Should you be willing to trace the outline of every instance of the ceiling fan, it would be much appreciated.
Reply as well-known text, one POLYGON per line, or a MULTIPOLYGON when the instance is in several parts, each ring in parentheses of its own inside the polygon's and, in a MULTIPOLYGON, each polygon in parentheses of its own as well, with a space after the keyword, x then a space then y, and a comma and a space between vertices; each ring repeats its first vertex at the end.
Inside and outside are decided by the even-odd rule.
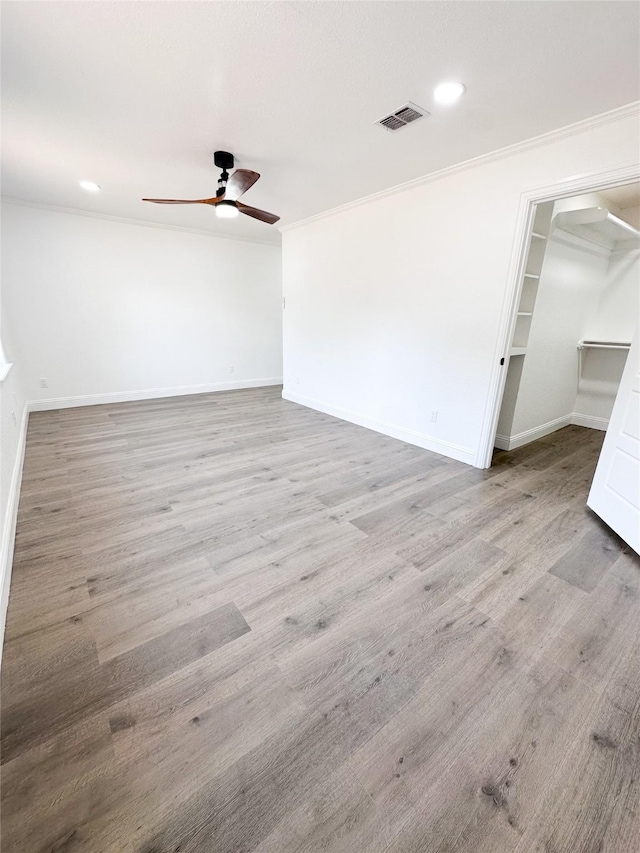
POLYGON ((214 206, 217 217, 222 218, 232 218, 241 213, 269 224, 273 224, 278 221, 280 217, 268 212, 249 206, 237 200, 261 177, 259 173, 245 169, 237 169, 230 177, 228 169, 234 169, 234 158, 231 153, 217 150, 214 154, 214 164, 222 170, 218 183, 217 195, 211 198, 192 200, 162 199, 142 199, 143 201, 161 204, 206 204, 214 206))

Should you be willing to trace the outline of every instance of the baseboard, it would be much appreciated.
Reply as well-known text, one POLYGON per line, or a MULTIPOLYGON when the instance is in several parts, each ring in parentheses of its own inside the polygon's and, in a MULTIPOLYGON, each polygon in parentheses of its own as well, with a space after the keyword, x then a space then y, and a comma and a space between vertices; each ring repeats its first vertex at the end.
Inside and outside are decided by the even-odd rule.
POLYGON ((53 410, 57 409, 146 400, 190 395, 282 385, 282 377, 269 377, 264 378, 192 385, 138 390, 125 392, 115 392, 92 395, 84 395, 28 401, 28 408, 30 412, 53 410))
POLYGON ((609 424, 609 419, 605 418, 597 417, 574 412, 571 417, 571 422, 572 424, 598 430, 606 431, 609 424))
POLYGON ((468 448, 439 439, 424 433, 411 430, 354 412, 317 399, 293 393, 287 389, 282 392, 283 399, 324 413, 417 446, 471 465, 475 464, 476 450, 468 448))
POLYGON ((572 415, 569 414, 553 420, 536 427, 511 436, 500 435, 496 435, 495 446, 504 450, 511 450, 532 442, 552 433, 572 423, 572 415))
POLYGON ((501 450, 509 450, 510 437, 499 434, 496 434, 494 441, 494 447, 501 450))
POLYGON ((532 442, 552 433, 568 425, 576 425, 606 431, 609 423, 609 419, 574 413, 570 414, 546 423, 532 429, 510 436, 497 434, 494 443, 495 447, 504 450, 511 450, 532 442))
POLYGON ((2 537, 0 548, 0 655, 2 651, 10 587, 18 509, 26 443, 27 428, 29 413, 28 407, 25 403, 21 421, 15 460, 8 492, 5 516, 3 520, 2 537))

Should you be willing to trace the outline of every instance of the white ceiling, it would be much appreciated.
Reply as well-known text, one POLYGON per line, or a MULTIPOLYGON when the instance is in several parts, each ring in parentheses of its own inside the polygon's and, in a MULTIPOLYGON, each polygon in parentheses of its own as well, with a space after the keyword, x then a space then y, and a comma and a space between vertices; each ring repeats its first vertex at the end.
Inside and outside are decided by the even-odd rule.
POLYGON ((615 205, 621 210, 623 210, 640 205, 640 183, 634 183, 619 187, 600 193, 605 199, 615 205))
POLYGON ((214 194, 218 174, 213 165, 213 150, 226 149, 236 154, 237 165, 262 172, 261 180, 242 200, 281 215, 284 225, 455 163, 637 100, 639 93, 638 35, 640 6, 632 2, 340 2, 11 2, 2 4, 3 195, 32 202, 278 242, 278 229, 243 217, 223 223, 208 206, 163 207, 140 202, 142 196, 196 198, 214 194), (393 135, 371 123, 411 99, 433 114, 393 135), (456 108, 440 108, 431 100, 434 85, 449 78, 465 82, 469 90, 456 108), (80 178, 99 182, 104 191, 91 195, 78 188, 80 178))

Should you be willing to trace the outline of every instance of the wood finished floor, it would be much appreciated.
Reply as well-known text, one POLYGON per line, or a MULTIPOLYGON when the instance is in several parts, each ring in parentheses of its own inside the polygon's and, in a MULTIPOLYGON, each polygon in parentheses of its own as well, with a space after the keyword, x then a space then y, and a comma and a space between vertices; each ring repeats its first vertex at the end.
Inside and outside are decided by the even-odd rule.
POLYGON ((603 434, 572 426, 512 453, 498 452, 492 470, 482 471, 281 400, 275 388, 33 414, 30 421, 4 654, 2 696, 2 850, 6 853, 287 853, 638 853, 640 841, 640 561, 584 507, 603 434))

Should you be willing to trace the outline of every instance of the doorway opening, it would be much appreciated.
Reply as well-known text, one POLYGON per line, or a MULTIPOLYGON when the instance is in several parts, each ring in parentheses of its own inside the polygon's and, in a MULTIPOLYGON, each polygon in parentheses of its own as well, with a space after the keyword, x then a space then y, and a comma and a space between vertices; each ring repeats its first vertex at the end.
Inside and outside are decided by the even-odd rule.
POLYGON ((517 309, 512 320, 512 332, 494 447, 503 455, 540 439, 547 445, 556 431, 570 429, 582 434, 568 437, 577 443, 592 429, 604 432, 594 474, 589 473, 590 488, 587 505, 634 550, 640 554, 640 183, 636 182, 582 195, 536 202, 517 295, 517 309))
POLYGON ((617 187, 535 204, 507 363, 507 370, 494 443, 498 450, 514 450, 572 424, 586 428, 606 431, 640 312, 640 183, 636 182, 617 187))

